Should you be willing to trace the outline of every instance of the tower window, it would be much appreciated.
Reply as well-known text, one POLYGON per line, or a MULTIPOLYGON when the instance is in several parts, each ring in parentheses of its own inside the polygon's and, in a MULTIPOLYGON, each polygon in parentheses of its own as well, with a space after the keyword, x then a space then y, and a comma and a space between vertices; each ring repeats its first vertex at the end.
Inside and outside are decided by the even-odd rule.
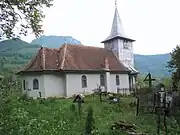
POLYGON ((125 49, 129 49, 129 44, 127 40, 124 40, 123 43, 123 48, 125 49))

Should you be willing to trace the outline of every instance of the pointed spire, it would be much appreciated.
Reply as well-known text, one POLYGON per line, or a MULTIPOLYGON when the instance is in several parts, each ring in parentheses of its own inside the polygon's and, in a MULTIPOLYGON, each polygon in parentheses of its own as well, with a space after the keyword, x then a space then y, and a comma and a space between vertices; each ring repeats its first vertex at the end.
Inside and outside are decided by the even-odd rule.
POLYGON ((115 12, 113 21, 112 25, 111 34, 110 32, 110 37, 120 36, 121 37, 127 37, 122 26, 122 23, 118 12, 117 5, 117 0, 115 0, 115 12))
POLYGON ((127 37, 122 26, 122 23, 118 12, 117 5, 117 0, 115 0, 115 11, 112 25, 111 32, 109 37, 103 41, 101 42, 103 43, 117 37, 125 39, 132 41, 134 41, 134 40, 127 37))

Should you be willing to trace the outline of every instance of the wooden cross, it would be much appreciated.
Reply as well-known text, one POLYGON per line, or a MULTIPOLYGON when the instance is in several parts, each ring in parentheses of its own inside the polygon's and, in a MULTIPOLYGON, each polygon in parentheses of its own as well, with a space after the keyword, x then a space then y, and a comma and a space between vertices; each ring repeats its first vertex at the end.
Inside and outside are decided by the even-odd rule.
POLYGON ((143 82, 148 81, 149 82, 149 86, 151 89, 152 85, 152 81, 155 81, 157 79, 152 79, 152 77, 150 73, 148 73, 144 80, 143 81, 143 82))
POLYGON ((80 95, 76 95, 75 99, 74 99, 73 103, 78 103, 78 107, 79 117, 81 114, 81 106, 82 108, 81 104, 85 102, 84 101, 83 99, 80 95))
POLYGON ((74 104, 75 102, 78 103, 84 103, 84 102, 83 98, 79 95, 76 95, 75 99, 73 100, 74 104))

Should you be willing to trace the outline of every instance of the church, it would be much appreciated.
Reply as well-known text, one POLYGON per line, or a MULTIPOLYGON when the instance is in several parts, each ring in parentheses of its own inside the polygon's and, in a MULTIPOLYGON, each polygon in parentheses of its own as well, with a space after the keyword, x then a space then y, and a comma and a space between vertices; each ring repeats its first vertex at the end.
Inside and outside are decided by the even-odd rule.
POLYGON ((75 94, 89 94, 93 93, 93 90, 101 87, 105 91, 115 93, 120 93, 129 95, 134 89, 135 91, 136 78, 139 73, 134 67, 133 42, 135 41, 127 36, 124 32, 121 21, 118 11, 116 2, 114 17, 110 34, 105 40, 100 43, 104 43, 104 48, 81 45, 64 44, 60 48, 54 49, 43 47, 40 48, 36 55, 24 68, 20 70, 17 74, 21 76, 22 80, 22 90, 23 94, 27 94, 27 96, 35 98, 40 97, 46 98, 51 97, 70 97, 75 94))

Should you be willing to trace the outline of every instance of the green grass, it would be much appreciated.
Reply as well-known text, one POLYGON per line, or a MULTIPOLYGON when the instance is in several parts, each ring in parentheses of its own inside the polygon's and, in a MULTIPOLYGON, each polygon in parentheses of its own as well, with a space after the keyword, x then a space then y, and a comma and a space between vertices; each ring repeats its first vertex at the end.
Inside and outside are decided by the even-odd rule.
MULTIPOLYGON (((11 111, 9 111, 9 116, 8 120, 6 124, 6 131, 7 131, 14 135, 80 135, 84 130, 87 114, 87 110, 90 105, 93 110, 93 116, 95 120, 95 126, 98 131, 100 135, 110 135, 110 128, 113 123, 118 121, 123 120, 136 124, 137 131, 142 132, 147 132, 151 135, 156 134, 156 120, 154 115, 150 114, 140 114, 139 116, 135 116, 136 112, 136 106, 132 107, 128 104, 136 99, 129 97, 121 97, 121 102, 118 104, 109 104, 105 102, 100 103, 98 95, 94 97, 93 96, 89 96, 85 98, 85 102, 82 107, 82 113, 80 118, 76 110, 74 111, 71 110, 73 99, 64 99, 32 100, 27 101, 15 99, 11 101, 11 111)), ((76 106, 77 108, 77 103, 76 106)))

